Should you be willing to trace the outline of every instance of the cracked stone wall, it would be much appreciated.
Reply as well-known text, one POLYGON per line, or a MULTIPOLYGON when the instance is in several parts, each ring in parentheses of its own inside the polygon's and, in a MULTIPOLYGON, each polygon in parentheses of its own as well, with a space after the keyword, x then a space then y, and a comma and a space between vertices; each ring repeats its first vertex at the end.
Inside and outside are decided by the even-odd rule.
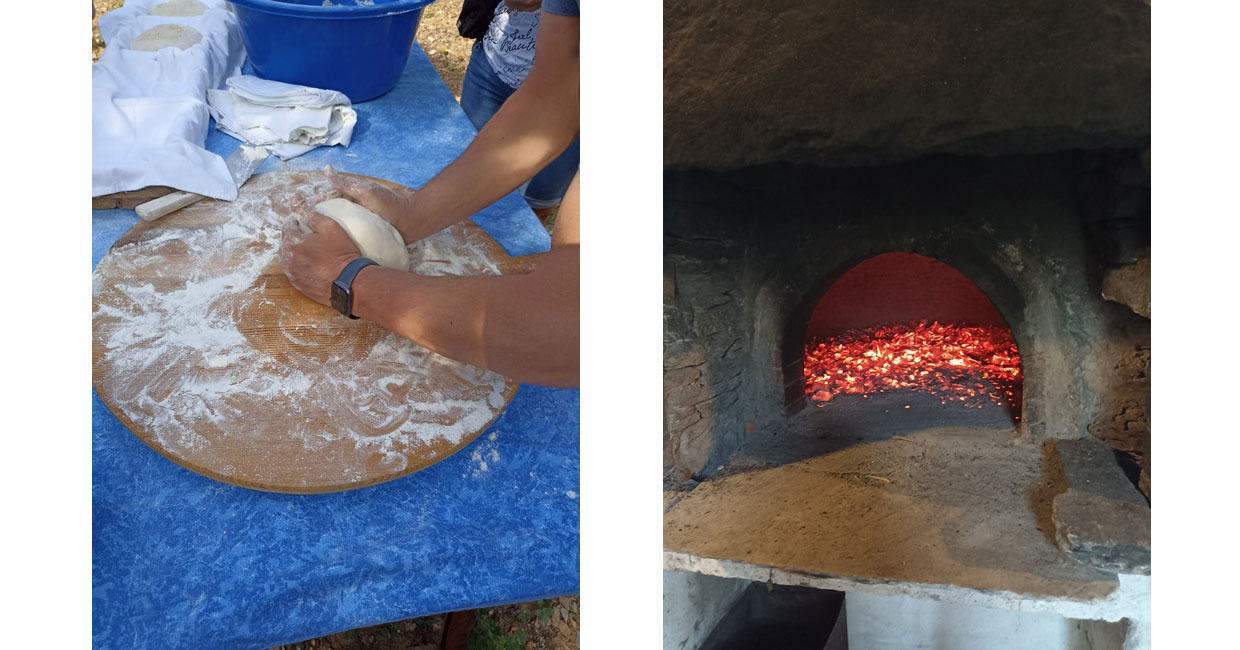
POLYGON ((986 293, 1012 329, 1024 359, 1025 383, 1023 431, 1031 440, 1081 437, 1115 406, 1111 374, 1127 348, 1112 338, 1111 304, 1103 301, 1074 182, 1080 156, 1060 154, 998 158, 934 157, 892 166, 857 168, 767 166, 732 172, 665 172, 665 367, 665 466, 696 476, 709 475, 726 462, 751 432, 794 430, 800 380, 800 351, 809 314, 828 284, 858 261, 881 252, 906 251, 934 257, 960 270, 986 293))
POLYGON ((664 231, 664 467, 678 467, 687 474, 698 474, 706 470, 718 440, 734 438, 743 425, 738 414, 745 378, 747 350, 742 293, 740 289, 744 211, 735 209, 744 204, 744 198, 706 179, 701 183, 687 182, 676 192, 665 191, 664 231), (706 203, 697 201, 702 196, 712 197, 706 203))

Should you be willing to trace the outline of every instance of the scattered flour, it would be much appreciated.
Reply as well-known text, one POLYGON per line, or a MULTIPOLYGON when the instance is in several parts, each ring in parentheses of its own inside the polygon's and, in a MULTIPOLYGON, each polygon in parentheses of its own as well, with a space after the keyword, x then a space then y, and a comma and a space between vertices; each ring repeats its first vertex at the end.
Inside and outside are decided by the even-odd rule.
POLYGON ((192 17, 202 15, 207 10, 207 6, 197 0, 173 0, 155 6, 150 10, 150 15, 156 16, 179 17, 192 17))
MULTIPOLYGON (((376 326, 325 314, 320 322, 280 311, 288 300, 275 301, 264 291, 276 265, 280 232, 289 217, 276 214, 271 196, 283 203, 295 188, 311 195, 325 195, 330 188, 320 174, 310 187, 293 181, 305 172, 261 174, 245 185, 236 201, 215 208, 225 219, 202 228, 177 228, 168 219, 105 255, 93 274, 94 340, 103 350, 95 385, 111 409, 131 419, 140 437, 174 458, 194 458, 190 466, 247 480, 302 481, 305 467, 344 466, 345 481, 373 480, 375 471, 395 473, 406 469, 413 459, 439 458, 493 421, 517 387, 498 374, 444 358, 376 326), (249 336, 238 329, 239 318, 255 309, 267 309, 299 326, 249 336), (370 332, 369 346, 348 347, 350 357, 331 356, 341 341, 359 341, 360 332, 370 332), (281 457, 281 463, 263 462, 264 448, 281 457), (178 264, 167 263, 164 255, 178 255, 178 264), (274 475, 278 464, 289 477, 274 475)), ((476 275, 498 267, 491 250, 470 244, 454 227, 411 247, 412 271, 440 275, 446 268, 476 275), (417 251, 434 250, 433 260, 417 251)), ((500 460, 493 432, 473 456, 478 471, 485 471, 500 460)))
POLYGON ((160 24, 138 35, 130 44, 130 49, 142 51, 157 51, 171 46, 184 51, 202 41, 202 34, 192 27, 176 24, 160 24))
POLYGON ((246 144, 241 145, 241 147, 244 157, 248 160, 252 161, 258 159, 264 159, 268 157, 271 152, 269 148, 262 146, 257 146, 246 144))
POLYGON ((575 499, 577 498, 577 494, 575 491, 569 490, 565 492, 565 496, 571 499, 575 499))
POLYGON ((499 452, 498 447, 495 443, 497 436, 495 432, 491 432, 487 437, 485 441, 475 441, 473 450, 471 454, 471 463, 474 467, 472 474, 474 477, 478 477, 490 469, 501 461, 501 456, 499 452))

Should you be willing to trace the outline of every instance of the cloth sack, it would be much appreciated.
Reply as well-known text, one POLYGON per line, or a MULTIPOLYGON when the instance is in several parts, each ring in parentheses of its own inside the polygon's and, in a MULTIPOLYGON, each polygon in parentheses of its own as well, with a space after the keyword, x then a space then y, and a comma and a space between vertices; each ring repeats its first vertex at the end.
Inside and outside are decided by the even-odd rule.
POLYGON ((240 73, 245 54, 237 19, 224 0, 198 0, 208 7, 200 17, 150 16, 151 8, 167 0, 128 0, 124 6, 100 17, 99 30, 108 48, 92 68, 92 196, 163 185, 223 200, 236 199, 237 189, 221 157, 203 148, 209 123, 206 90, 221 87, 227 78, 240 73), (153 52, 128 49, 131 42, 142 33, 160 24, 181 24, 200 32, 202 40, 185 51, 172 47, 153 52))

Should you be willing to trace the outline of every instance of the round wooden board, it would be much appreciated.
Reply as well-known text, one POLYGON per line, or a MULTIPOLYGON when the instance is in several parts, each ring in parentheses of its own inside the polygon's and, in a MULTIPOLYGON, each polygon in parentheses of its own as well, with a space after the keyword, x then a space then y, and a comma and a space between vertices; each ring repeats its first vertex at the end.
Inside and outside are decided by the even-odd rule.
MULTIPOLYGON (((351 321, 294 290, 278 266, 279 231, 290 218, 287 201, 296 190, 314 201, 333 196, 322 172, 263 173, 248 180, 233 203, 206 199, 155 222, 139 222, 115 243, 98 265, 93 276, 93 382, 97 393, 117 418, 149 446, 180 465, 214 479, 248 488, 285 493, 318 493, 356 489, 398 478, 438 462, 471 442, 495 420, 516 392, 518 382, 438 355, 364 320, 351 321)), ((530 258, 512 259, 478 226, 466 221, 410 246, 410 271, 425 275, 470 275, 527 272, 530 258)), ((373 178, 403 193, 413 190, 373 178)))

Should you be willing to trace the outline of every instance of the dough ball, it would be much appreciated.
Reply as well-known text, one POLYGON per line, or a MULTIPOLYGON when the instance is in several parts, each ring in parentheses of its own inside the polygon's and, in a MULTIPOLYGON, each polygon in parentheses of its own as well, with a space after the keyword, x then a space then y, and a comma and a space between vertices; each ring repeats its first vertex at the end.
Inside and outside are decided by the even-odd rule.
POLYGON ((199 43, 202 39, 201 33, 190 27, 177 24, 160 24, 144 32, 135 38, 130 45, 130 49, 144 51, 157 51, 169 47, 174 47, 185 50, 199 43))
POLYGON ((150 10, 150 15, 158 16, 179 17, 192 17, 202 15, 207 10, 207 6, 197 0, 172 0, 155 6, 150 10))
POLYGON ((379 215, 347 199, 337 198, 316 204, 315 211, 332 219, 342 227, 360 250, 362 255, 373 260, 382 266, 400 270, 407 270, 409 262, 409 253, 401 235, 393 226, 379 215))

